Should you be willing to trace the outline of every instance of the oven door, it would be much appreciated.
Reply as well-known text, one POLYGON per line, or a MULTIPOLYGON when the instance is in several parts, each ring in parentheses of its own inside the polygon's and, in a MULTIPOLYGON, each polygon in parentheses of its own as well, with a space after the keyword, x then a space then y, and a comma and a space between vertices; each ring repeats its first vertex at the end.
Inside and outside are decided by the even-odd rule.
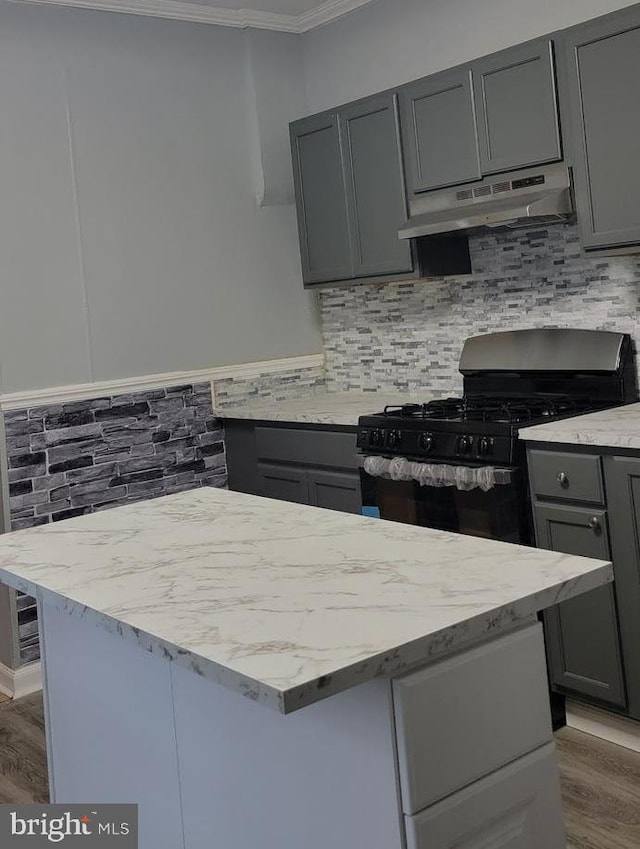
MULTIPOLYGON (((442 485, 442 478, 435 477, 437 485, 429 482, 429 475, 423 476, 424 483, 414 480, 397 480, 369 473, 361 467, 361 481, 363 504, 363 513, 394 521, 458 533, 522 544, 531 544, 532 534, 528 503, 528 493, 522 470, 516 467, 501 467, 493 477, 497 482, 486 491, 477 485, 467 489, 468 483, 442 485)), ((458 469, 460 479, 468 478, 467 470, 476 467, 468 466, 449 467, 448 479, 454 480, 458 469)))

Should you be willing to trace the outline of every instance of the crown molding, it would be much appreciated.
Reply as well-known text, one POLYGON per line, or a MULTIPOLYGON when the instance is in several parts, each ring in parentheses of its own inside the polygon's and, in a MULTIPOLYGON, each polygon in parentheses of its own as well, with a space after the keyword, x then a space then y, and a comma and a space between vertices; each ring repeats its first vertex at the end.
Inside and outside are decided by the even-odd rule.
POLYGON ((295 33, 303 33, 343 16, 373 0, 328 0, 315 9, 297 16, 249 9, 227 9, 179 0, 11 0, 11 2, 62 6, 161 18, 237 28, 252 28, 295 33))
POLYGON ((188 371, 181 371, 137 377, 24 391, 0 395, 0 410, 4 411, 26 409, 33 407, 113 396, 185 384, 203 383, 229 379, 253 378, 261 375, 324 367, 324 354, 312 354, 295 357, 188 371))
POLYGON ((343 16, 348 14, 365 5, 369 4, 373 0, 327 0, 323 4, 312 10, 297 17, 297 32, 302 33, 324 25, 343 16))

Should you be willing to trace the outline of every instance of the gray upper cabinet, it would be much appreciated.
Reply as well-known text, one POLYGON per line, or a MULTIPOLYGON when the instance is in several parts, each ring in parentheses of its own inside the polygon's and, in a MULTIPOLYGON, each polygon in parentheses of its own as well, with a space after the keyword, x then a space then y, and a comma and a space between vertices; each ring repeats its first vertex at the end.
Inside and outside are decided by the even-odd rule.
POLYGON ((640 146, 640 110, 637 105, 640 76, 640 7, 635 7, 570 30, 564 38, 574 147, 573 151, 576 201, 583 245, 588 249, 615 247, 640 243, 640 170, 638 166, 640 146))
POLYGON ((481 173, 473 98, 471 70, 463 69, 434 75, 405 86, 399 91, 403 149, 409 191, 415 193, 480 179, 481 173))
POLYGON ((349 278, 353 276, 347 204, 337 115, 333 113, 300 120, 291 125, 290 130, 303 280, 308 284, 349 278))
POLYGON ((483 174, 496 173, 562 159, 554 67, 553 44, 549 39, 542 39, 492 55, 473 64, 473 81, 478 123, 481 164, 483 174))
POLYGON ((410 272, 413 267, 410 244, 398 238, 398 231, 407 219, 407 208, 401 157, 396 95, 384 94, 347 107, 338 111, 347 196, 347 204, 352 240, 352 265, 355 278, 392 273, 410 272))
MULTIPOLYGON (((550 676, 553 684, 562 691, 568 691, 599 700, 623 709, 626 703, 617 610, 613 585, 609 584, 564 602, 545 612, 545 627, 550 676)), ((538 547, 603 560, 610 560, 606 512, 600 509, 574 506, 564 506, 536 503, 534 509, 538 547)))

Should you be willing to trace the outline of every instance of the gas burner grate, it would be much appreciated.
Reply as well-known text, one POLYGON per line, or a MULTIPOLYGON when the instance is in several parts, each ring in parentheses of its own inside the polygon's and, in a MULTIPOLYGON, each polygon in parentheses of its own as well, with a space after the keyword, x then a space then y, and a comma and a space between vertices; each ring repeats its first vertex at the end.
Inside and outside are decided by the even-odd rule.
POLYGON ((464 407, 464 398, 453 398, 440 399, 421 404, 413 403, 395 406, 391 405, 384 408, 384 416, 399 416, 403 418, 446 419, 459 418, 462 414, 464 407))
POLYGON ((587 412, 593 409, 594 405, 586 399, 578 399, 565 396, 547 396, 516 398, 506 398, 482 396, 473 396, 466 399, 462 418, 467 421, 475 421, 517 424, 545 418, 554 418, 559 416, 587 412))

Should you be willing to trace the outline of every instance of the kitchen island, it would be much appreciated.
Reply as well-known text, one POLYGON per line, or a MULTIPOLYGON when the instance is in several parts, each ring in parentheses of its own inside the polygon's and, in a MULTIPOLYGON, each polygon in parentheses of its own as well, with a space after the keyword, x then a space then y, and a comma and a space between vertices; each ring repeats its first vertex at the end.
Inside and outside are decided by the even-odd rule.
POLYGON ((440 849, 489 845, 564 848, 561 802, 549 714, 543 640, 535 612, 612 581, 608 563, 206 488, 3 536, 0 540, 0 580, 39 599, 44 660, 44 690, 52 801, 61 802, 137 802, 140 806, 140 849, 328 849, 440 849))

